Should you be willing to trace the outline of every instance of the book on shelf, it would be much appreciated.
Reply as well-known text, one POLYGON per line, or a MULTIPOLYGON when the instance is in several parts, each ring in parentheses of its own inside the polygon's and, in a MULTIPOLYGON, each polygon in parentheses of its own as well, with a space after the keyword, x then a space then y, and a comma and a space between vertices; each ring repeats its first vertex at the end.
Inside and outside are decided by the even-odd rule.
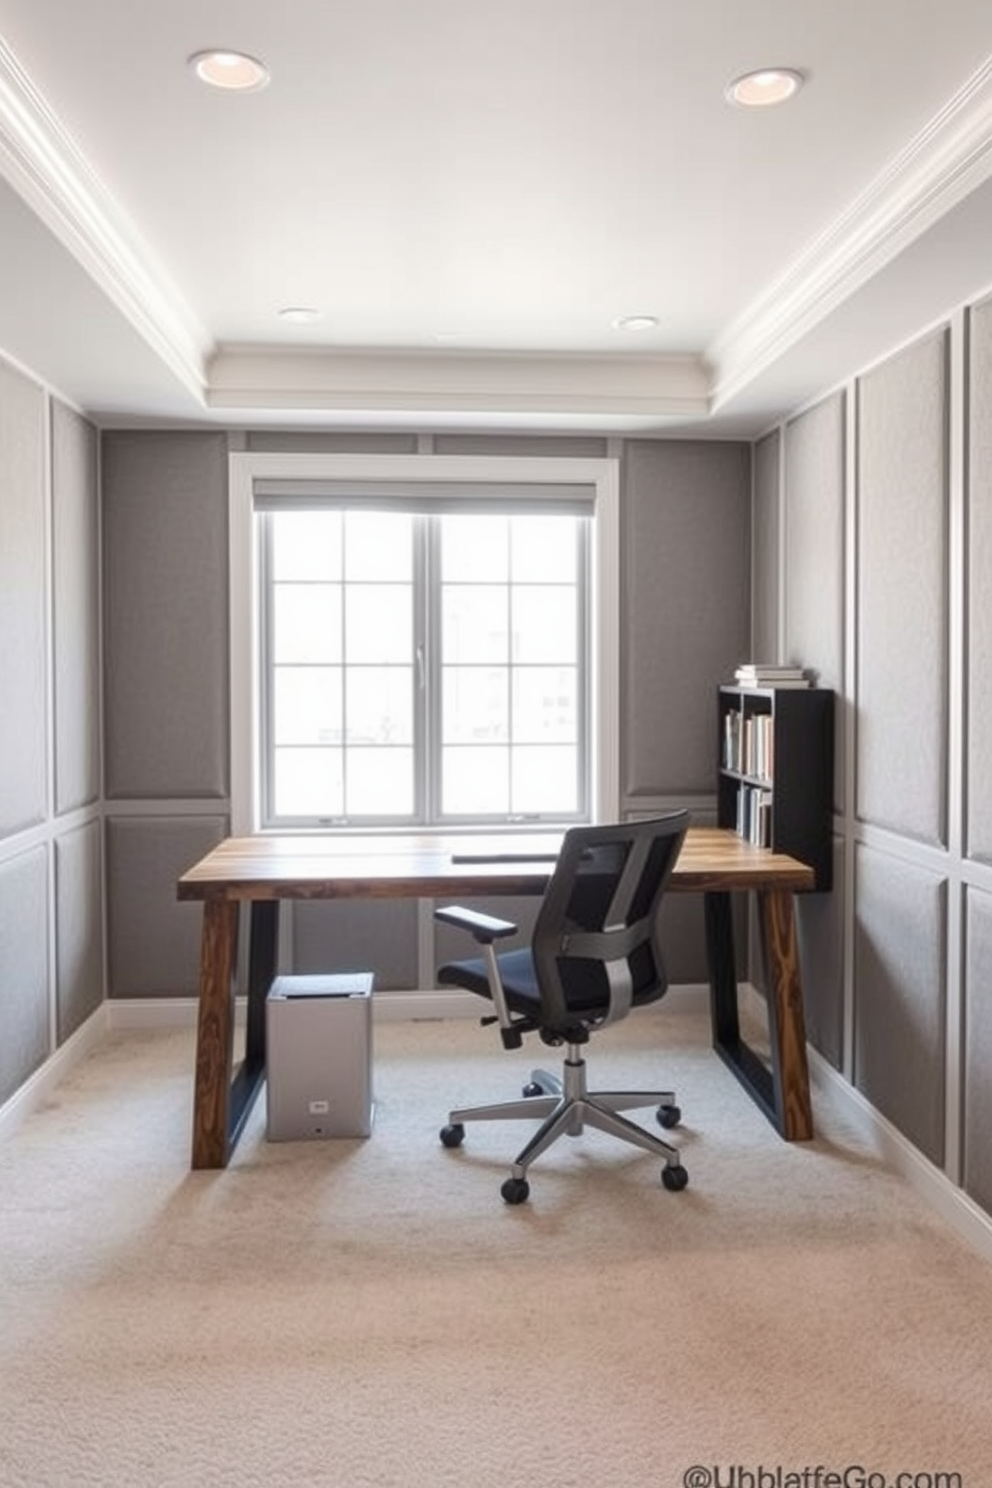
POLYGON ((740 837, 756 846, 767 847, 771 846, 772 794, 770 790, 744 785, 738 790, 735 829, 740 837))

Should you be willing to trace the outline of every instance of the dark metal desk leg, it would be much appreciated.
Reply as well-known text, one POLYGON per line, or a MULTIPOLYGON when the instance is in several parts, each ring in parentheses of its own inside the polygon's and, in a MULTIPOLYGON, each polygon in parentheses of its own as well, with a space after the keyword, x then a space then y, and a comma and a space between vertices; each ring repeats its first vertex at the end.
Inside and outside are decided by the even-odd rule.
POLYGON ((803 1005, 793 895, 790 891, 767 889, 758 892, 759 919, 764 962, 768 984, 768 1015, 773 1077, 780 1134, 787 1140, 807 1140, 813 1136, 813 1127, 803 1005))
POLYGON ((250 912, 245 1054, 232 1082, 228 1126, 228 1156, 237 1144, 265 1078, 266 1012, 266 999, 275 973, 279 901, 252 901, 250 912))
POLYGON ((280 901, 252 901, 250 913, 248 983, 247 994, 247 1018, 245 1062, 248 1067, 264 1069, 266 1052, 266 1000, 276 971, 280 901))
POLYGON ((714 1045, 718 1047, 732 1047, 738 1045, 740 1036, 737 994, 737 983, 731 895, 725 892, 706 892, 704 896, 704 919, 709 973, 711 1020, 714 1045))
POLYGON ((234 1017, 233 1005, 239 917, 238 901, 208 899, 204 901, 201 953, 191 1166, 196 1169, 225 1167, 228 1161, 234 1017))

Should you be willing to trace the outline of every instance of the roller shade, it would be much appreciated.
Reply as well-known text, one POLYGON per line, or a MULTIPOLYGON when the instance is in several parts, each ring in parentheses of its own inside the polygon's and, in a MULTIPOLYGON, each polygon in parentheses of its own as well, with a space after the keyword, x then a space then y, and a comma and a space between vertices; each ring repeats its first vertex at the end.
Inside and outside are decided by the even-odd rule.
POLYGON ((372 480, 256 479, 252 488, 255 511, 318 510, 358 508, 380 511, 394 510, 417 514, 473 513, 478 514, 504 513, 523 504, 529 513, 548 515, 592 516, 595 508, 595 487, 590 483, 523 482, 407 481, 372 480))

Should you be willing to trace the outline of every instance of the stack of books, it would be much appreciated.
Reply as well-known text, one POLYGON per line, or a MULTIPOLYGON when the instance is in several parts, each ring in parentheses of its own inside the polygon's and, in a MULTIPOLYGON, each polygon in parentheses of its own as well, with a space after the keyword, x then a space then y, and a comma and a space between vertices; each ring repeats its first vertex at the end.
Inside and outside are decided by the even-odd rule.
POLYGON ((802 667, 764 663, 746 663, 738 667, 735 672, 735 684, 742 688, 808 688, 811 682, 802 667))
POLYGON ((774 720, 770 713, 753 714, 743 717, 740 708, 730 708, 724 713, 723 724, 722 768, 762 780, 772 781, 773 776, 774 720))

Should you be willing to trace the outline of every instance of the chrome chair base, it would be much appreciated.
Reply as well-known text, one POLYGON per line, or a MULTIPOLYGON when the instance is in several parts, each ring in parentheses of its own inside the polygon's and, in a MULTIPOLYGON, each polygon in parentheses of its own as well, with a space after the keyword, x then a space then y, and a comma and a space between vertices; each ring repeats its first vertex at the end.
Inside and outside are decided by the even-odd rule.
POLYGON ((541 1068, 533 1071, 523 1097, 515 1101, 452 1110, 440 1137, 445 1146, 461 1146, 465 1122, 494 1120, 537 1119, 542 1123, 517 1156, 511 1168, 511 1175, 503 1187, 503 1197, 510 1203, 522 1202, 528 1195, 526 1172, 532 1162, 561 1136, 579 1136, 587 1125, 638 1147, 664 1160, 662 1179, 666 1187, 684 1188, 686 1179, 678 1149, 619 1113, 638 1108, 657 1107, 659 1123, 666 1128, 677 1125, 681 1116, 672 1091, 632 1091, 588 1092, 587 1067, 578 1044, 569 1044, 561 1078, 541 1068))

